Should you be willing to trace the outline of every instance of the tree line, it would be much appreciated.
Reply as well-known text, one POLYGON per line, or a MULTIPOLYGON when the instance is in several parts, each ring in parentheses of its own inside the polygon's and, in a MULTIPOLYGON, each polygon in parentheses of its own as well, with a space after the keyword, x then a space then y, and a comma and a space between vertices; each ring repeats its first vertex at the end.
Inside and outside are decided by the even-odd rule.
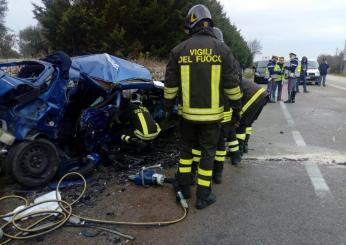
MULTIPOLYGON (((42 5, 34 5, 34 15, 38 22, 37 26, 28 27, 20 31, 18 45, 20 53, 26 57, 35 57, 44 55, 55 50, 63 50, 71 55, 78 55, 86 53, 96 53, 105 52, 122 57, 137 57, 141 55, 155 57, 166 58, 173 47, 186 38, 183 25, 185 16, 189 8, 195 4, 205 4, 210 10, 215 24, 223 31, 226 44, 231 48, 234 55, 241 64, 246 67, 251 66, 253 54, 239 30, 230 20, 220 3, 216 0, 42 0, 42 5)), ((0 2, 6 3, 6 0, 0 0, 0 2)))

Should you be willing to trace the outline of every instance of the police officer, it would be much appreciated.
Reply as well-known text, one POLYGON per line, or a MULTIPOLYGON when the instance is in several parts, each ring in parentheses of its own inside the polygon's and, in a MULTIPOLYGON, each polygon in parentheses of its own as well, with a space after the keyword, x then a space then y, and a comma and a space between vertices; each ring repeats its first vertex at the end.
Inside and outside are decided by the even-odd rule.
POLYGON ((192 150, 196 144, 201 151, 201 157, 197 172, 197 194, 196 208, 201 209, 206 207, 215 202, 216 198, 211 189, 214 159, 220 132, 220 123, 224 117, 223 93, 227 98, 235 113, 239 113, 241 104, 240 100, 242 96, 239 85, 239 79, 237 75, 234 58, 229 48, 215 37, 213 30, 213 21, 209 10, 203 5, 199 4, 192 7, 185 18, 185 27, 189 32, 189 38, 177 46, 171 51, 166 69, 164 95, 165 101, 165 109, 169 115, 178 96, 178 110, 181 117, 179 128, 181 142, 180 159, 176 176, 176 180, 185 198, 190 198, 190 186, 193 180, 191 170, 193 159, 192 150))
POLYGON ((136 144, 138 146, 144 147, 146 142, 154 140, 159 134, 161 130, 160 127, 152 117, 148 109, 142 105, 142 98, 140 94, 135 92, 131 90, 123 90, 123 97, 129 101, 129 104, 119 118, 122 123, 127 122, 131 124, 131 129, 121 135, 121 140, 126 143, 132 144, 136 144))
POLYGON ((295 99, 297 86, 296 87, 297 79, 298 78, 299 78, 301 70, 300 62, 299 61, 295 53, 289 53, 290 61, 285 67, 288 79, 288 99, 283 103, 295 103, 295 99))

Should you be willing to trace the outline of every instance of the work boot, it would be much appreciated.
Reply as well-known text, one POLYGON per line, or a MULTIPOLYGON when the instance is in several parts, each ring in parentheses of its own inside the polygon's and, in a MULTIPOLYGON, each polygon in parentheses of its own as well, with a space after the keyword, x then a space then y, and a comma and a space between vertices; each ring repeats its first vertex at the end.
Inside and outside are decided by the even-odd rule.
POLYGON ((304 93, 309 93, 309 91, 308 90, 304 90, 304 93))
POLYGON ((221 172, 219 173, 213 173, 213 182, 216 184, 221 184, 222 180, 222 173, 221 172))
POLYGON ((197 195, 196 205, 195 205, 197 209, 203 209, 207 207, 216 202, 216 196, 212 193, 210 188, 202 187, 203 186, 198 186, 196 191, 197 195))
POLYGON ((250 136, 249 134, 246 134, 246 137, 244 142, 243 151, 244 153, 248 153, 248 143, 250 136))
POLYGON ((237 166, 239 166, 241 163, 241 156, 239 151, 235 151, 237 152, 230 152, 231 164, 237 166))
POLYGON ((242 140, 238 139, 239 147, 239 152, 241 156, 243 156, 244 150, 244 140, 242 140))
POLYGON ((191 190, 190 186, 180 186, 180 191, 181 189, 182 195, 183 195, 185 199, 189 199, 191 196, 191 190))
POLYGON ((175 174, 175 179, 177 184, 177 188, 180 189, 185 199, 189 199, 191 196, 191 188, 190 188, 192 181, 192 175, 193 174, 189 173, 184 174, 178 173, 175 174))
POLYGON ((216 184, 221 184, 222 180, 223 164, 223 162, 214 161, 213 176, 213 182, 216 184))

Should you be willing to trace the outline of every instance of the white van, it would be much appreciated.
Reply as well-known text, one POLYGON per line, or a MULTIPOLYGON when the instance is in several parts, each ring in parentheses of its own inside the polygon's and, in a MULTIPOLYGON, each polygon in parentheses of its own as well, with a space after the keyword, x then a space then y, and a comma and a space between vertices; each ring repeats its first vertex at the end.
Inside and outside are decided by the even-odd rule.
POLYGON ((320 74, 319 70, 318 69, 319 65, 317 61, 315 60, 309 60, 308 58, 308 66, 307 75, 306 80, 307 78, 307 83, 311 83, 311 84, 315 83, 315 85, 317 85, 319 80, 320 74))

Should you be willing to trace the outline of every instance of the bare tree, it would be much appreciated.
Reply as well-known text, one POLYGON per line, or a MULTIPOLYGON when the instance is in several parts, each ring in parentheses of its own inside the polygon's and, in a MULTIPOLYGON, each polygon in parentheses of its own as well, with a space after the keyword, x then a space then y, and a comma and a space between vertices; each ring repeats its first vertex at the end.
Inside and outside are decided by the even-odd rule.
POLYGON ((253 57, 257 54, 261 54, 263 52, 261 52, 263 47, 262 46, 260 41, 256 39, 252 39, 254 40, 249 40, 247 43, 248 46, 250 50, 253 57))

